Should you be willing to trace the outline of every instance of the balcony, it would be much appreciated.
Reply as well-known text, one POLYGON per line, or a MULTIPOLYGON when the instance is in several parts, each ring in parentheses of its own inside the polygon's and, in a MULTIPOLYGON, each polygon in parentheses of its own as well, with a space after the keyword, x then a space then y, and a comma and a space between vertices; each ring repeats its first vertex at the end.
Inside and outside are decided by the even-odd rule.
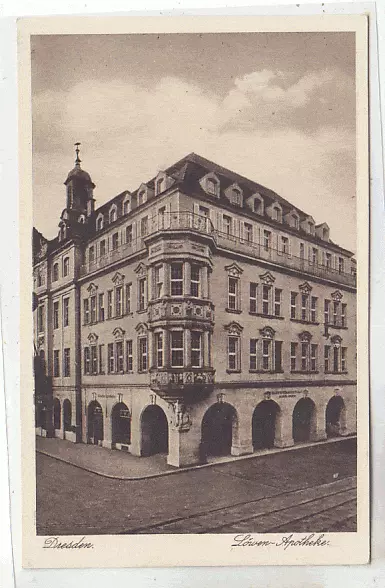
POLYGON ((200 400, 208 395, 213 391, 215 369, 207 367, 205 368, 158 368, 150 372, 150 388, 167 401, 172 402, 178 400, 188 403, 200 400))
POLYGON ((312 262, 306 259, 282 252, 270 247, 266 247, 253 242, 244 240, 229 234, 216 231, 216 243, 218 247, 235 250, 257 259, 273 263, 279 265, 320 278, 333 281, 347 286, 356 287, 356 276, 348 273, 340 272, 328 266, 312 262))
POLYGON ((323 279, 328 280, 351 287, 356 287, 356 276, 350 273, 345 273, 324 265, 312 262, 307 259, 281 252, 276 249, 268 247, 222 232, 215 230, 209 218, 189 212, 173 212, 155 216, 149 219, 147 234, 129 243, 123 244, 115 250, 109 252, 105 255, 85 264, 80 267, 80 277, 108 266, 146 249, 146 242, 149 237, 161 232, 170 232, 174 234, 187 231, 211 237, 217 246, 225 249, 243 253, 258 260, 269 262, 323 279))

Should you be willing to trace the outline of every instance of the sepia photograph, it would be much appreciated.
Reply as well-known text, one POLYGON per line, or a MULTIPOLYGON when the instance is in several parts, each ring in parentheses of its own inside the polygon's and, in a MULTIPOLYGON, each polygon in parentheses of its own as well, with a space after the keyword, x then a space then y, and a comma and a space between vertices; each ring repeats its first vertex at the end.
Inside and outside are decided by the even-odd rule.
POLYGON ((30 34, 31 138, 31 212, 30 249, 32 288, 33 360, 31 422, 35 440, 35 532, 49 548, 66 541, 94 542, 95 536, 228 535, 232 548, 247 545, 263 533, 275 547, 298 538, 298 545, 328 545, 331 534, 358 534, 357 475, 358 446, 365 443, 365 420, 360 430, 358 409, 360 394, 364 404, 369 391, 357 385, 357 364, 359 360, 357 280, 365 290, 365 250, 358 257, 358 118, 357 34, 355 30, 140 32, 120 34, 30 34))

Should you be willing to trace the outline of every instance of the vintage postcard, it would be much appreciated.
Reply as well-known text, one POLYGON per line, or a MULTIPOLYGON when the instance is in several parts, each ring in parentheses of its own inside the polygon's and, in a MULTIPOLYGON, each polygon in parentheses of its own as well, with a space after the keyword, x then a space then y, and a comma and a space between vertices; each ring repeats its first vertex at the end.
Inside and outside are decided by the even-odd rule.
POLYGON ((28 19, 19 21, 21 304, 21 406, 23 489, 23 564, 25 568, 317 564, 365 564, 369 559, 368 386, 368 162, 367 21, 365 16, 294 17, 115 17, 28 19))

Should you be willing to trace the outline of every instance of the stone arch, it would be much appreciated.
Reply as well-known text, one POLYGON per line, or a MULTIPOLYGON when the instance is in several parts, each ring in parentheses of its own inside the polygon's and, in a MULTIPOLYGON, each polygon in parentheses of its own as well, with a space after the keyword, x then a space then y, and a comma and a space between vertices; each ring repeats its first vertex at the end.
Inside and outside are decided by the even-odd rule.
POLYGON ((61 428, 61 404, 59 399, 58 398, 54 398, 53 403, 53 411, 54 429, 56 430, 60 430, 61 428))
POLYGON ((103 412, 102 408, 99 402, 93 399, 88 406, 87 415, 87 443, 97 445, 101 445, 104 438, 104 433, 103 412))
POLYGON ((231 454, 231 448, 233 443, 233 439, 236 437, 238 424, 238 416, 236 410, 231 404, 224 402, 217 402, 208 408, 204 415, 202 420, 201 443, 202 453, 205 455, 227 455, 231 454))
POLYGON ((326 407, 325 414, 326 429, 327 437, 336 437, 342 435, 346 430, 346 406, 344 401, 342 397, 338 395, 333 395, 335 396, 331 397, 326 407))
POLYGON ((127 406, 124 402, 118 402, 113 406, 111 413, 111 440, 114 447, 118 443, 128 445, 131 443, 131 414, 127 406))
POLYGON ((159 405, 155 404, 147 405, 142 412, 140 420, 141 434, 141 456, 148 456, 160 453, 168 453, 168 420, 165 412, 159 405))
POLYGON ((276 426, 280 413, 280 407, 276 402, 270 399, 264 399, 254 409, 252 417, 252 441, 254 450, 258 449, 273 448, 276 435, 276 426))
POLYGON ((293 411, 292 420, 293 438, 294 442, 303 442, 310 441, 313 437, 316 426, 316 405, 309 397, 303 397, 295 405, 293 411))
POLYGON ((63 402, 63 427, 64 431, 70 431, 72 427, 72 407, 71 403, 69 399, 65 399, 63 402))

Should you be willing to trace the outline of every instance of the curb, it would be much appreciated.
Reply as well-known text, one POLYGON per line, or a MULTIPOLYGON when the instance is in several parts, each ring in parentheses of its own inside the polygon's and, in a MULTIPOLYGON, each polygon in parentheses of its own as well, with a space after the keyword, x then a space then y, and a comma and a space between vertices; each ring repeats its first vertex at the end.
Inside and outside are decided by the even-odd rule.
POLYGON ((120 476, 106 473, 88 467, 73 463, 68 460, 41 449, 36 449, 36 452, 90 473, 110 479, 114 479, 122 481, 132 481, 157 478, 170 475, 181 474, 191 471, 210 467, 219 466, 244 460, 262 457, 279 453, 312 447, 341 442, 348 439, 353 439, 357 437, 356 434, 333 438, 322 441, 307 443, 303 443, 284 448, 277 448, 262 450, 259 452, 241 456, 234 456, 220 461, 179 468, 173 470, 139 476, 120 476))

